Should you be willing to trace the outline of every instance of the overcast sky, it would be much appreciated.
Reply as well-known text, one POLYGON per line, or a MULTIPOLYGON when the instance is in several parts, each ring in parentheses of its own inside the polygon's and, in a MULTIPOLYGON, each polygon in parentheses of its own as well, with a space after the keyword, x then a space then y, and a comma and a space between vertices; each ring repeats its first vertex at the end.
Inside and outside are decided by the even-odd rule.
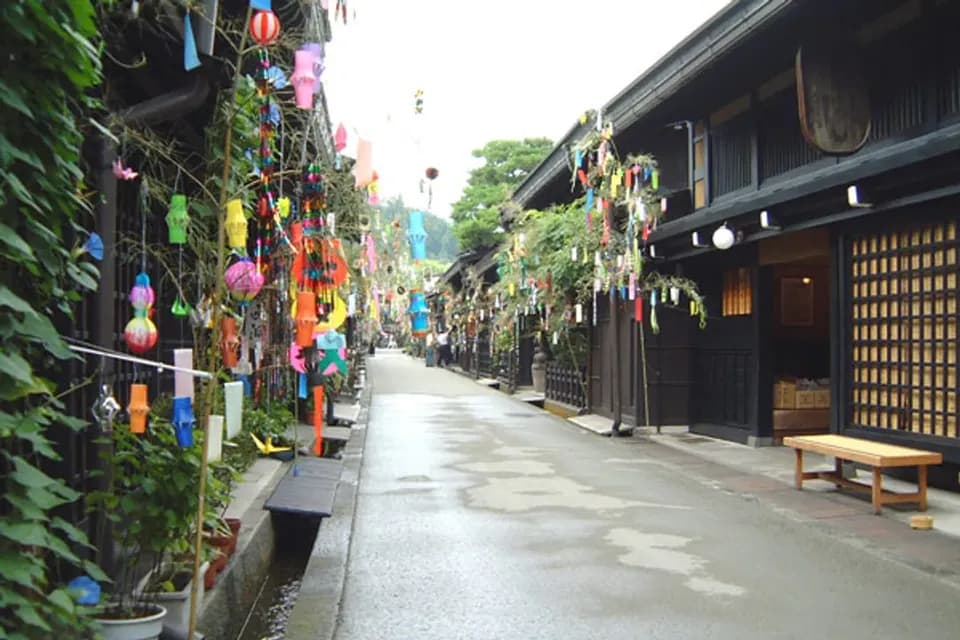
POLYGON ((351 13, 347 25, 335 20, 323 78, 334 128, 342 121, 350 133, 350 153, 358 135, 372 141, 374 166, 380 176, 381 196, 403 195, 409 206, 425 206, 418 193, 418 183, 428 165, 437 168, 432 211, 447 218, 451 204, 460 197, 470 171, 477 163, 470 153, 490 140, 545 136, 557 143, 583 111, 602 105, 728 2, 719 0, 347 0, 351 13), (423 114, 414 114, 414 92, 424 90, 423 114))

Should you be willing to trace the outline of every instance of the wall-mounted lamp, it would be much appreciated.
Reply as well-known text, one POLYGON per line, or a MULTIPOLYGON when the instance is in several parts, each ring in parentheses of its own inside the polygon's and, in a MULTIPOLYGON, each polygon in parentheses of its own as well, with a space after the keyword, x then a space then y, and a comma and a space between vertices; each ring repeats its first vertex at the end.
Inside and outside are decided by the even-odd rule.
POLYGON ((760 227, 766 230, 780 231, 782 228, 770 214, 767 210, 760 211, 760 227))
POLYGON ((709 247, 709 244, 703 241, 700 237, 699 231, 694 231, 691 235, 692 246, 696 248, 704 248, 709 247))
POLYGON ((650 244, 648 248, 649 250, 649 258, 654 259, 658 258, 655 247, 655 245, 651 244, 650 244))
POLYGON ((803 285, 809 285, 813 282, 811 277, 805 276, 803 277, 802 277, 801 281, 803 285))
POLYGON ((868 208, 874 206, 865 190, 857 185, 850 185, 847 189, 847 198, 849 206, 855 208, 868 208))
POLYGON ((732 247, 736 241, 736 235, 732 229, 725 223, 715 230, 712 237, 712 242, 717 249, 726 250, 732 247))
POLYGON ((661 200, 660 204, 661 212, 662 214, 666 214, 668 210, 668 198, 664 197, 661 200))

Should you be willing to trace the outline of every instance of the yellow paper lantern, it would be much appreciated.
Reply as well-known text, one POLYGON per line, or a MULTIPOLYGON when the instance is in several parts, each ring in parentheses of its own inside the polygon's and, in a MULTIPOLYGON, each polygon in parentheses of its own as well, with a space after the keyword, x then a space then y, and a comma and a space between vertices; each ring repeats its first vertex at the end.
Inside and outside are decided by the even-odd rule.
POLYGON ((245 249, 247 244, 247 221, 243 209, 242 201, 238 198, 227 202, 227 208, 225 228, 228 238, 228 243, 231 249, 245 249))

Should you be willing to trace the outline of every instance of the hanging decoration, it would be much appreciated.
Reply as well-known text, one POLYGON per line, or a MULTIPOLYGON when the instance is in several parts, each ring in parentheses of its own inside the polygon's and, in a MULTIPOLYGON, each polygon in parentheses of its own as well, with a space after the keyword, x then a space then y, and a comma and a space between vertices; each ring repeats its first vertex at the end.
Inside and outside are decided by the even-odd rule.
POLYGON ((134 316, 127 324, 124 331, 124 337, 129 349, 134 353, 143 354, 151 350, 156 344, 158 340, 158 333, 156 327, 149 316, 155 300, 155 294, 148 274, 141 272, 135 277, 135 284, 129 295, 129 299, 134 311, 134 316))
POLYGON ((408 313, 411 317, 411 332, 412 336, 418 338, 425 337, 429 330, 429 309, 426 304, 424 292, 418 289, 411 289, 410 294, 410 305, 408 309, 408 313))
POLYGON ((230 440, 236 437, 242 431, 243 394, 244 390, 242 381, 232 381, 224 383, 224 395, 225 417, 226 438, 230 440))
POLYGON ((221 347, 223 363, 224 367, 230 369, 236 367, 239 361, 239 351, 240 341, 237 335, 237 323, 236 318, 229 316, 224 316, 221 323, 221 347))
POLYGON ((318 385, 313 388, 313 418, 314 434, 315 438, 314 443, 314 453, 318 456, 322 456, 323 452, 323 439, 324 395, 324 386, 318 385))
POLYGON ((225 281, 232 298, 243 305, 248 304, 256 297, 264 285, 264 275, 254 262, 247 258, 242 258, 229 266, 225 273, 225 281))
POLYGON ((346 362, 346 339, 344 335, 331 329, 319 334, 316 340, 316 346, 323 354, 322 358, 317 366, 317 370, 324 376, 328 376, 338 372, 344 375, 348 374, 348 366, 346 362))
POLYGON ((184 51, 183 58, 185 71, 191 71, 201 66, 191 21, 191 13, 188 9, 184 17, 184 51))
POLYGON ((130 416, 130 428, 131 432, 141 434, 146 432, 147 418, 150 408, 147 402, 147 395, 148 389, 146 384, 132 384, 130 388, 130 402, 128 406, 128 412, 130 416))
POLYGON ((424 213, 416 210, 410 210, 408 220, 408 230, 407 234, 409 239, 411 258, 416 262, 426 259, 426 240, 427 236, 424 224, 424 213))
POLYGON ((423 99, 424 95, 424 91, 421 89, 416 89, 414 96, 414 108, 415 114, 419 115, 423 113, 424 101, 423 99))
MULTIPOLYGON (((187 209, 187 199, 185 194, 173 193, 165 220, 168 226, 168 241, 178 247, 178 282, 183 282, 183 246, 187 240, 187 228, 189 221, 189 215, 187 209)), ((177 296, 171 307, 171 314, 180 317, 187 317, 192 309, 184 300, 178 288, 177 296)))
POLYGON ((227 202, 227 211, 225 223, 225 228, 227 235, 229 248, 241 252, 246 253, 247 241, 247 221, 244 213, 242 200, 234 199, 227 202))
POLYGON ((315 52, 305 49, 295 51, 294 73, 291 77, 295 92, 295 99, 297 107, 301 109, 312 109, 314 105, 314 89, 318 83, 318 79, 314 72, 315 68, 315 52))
POLYGON ((178 397, 173 400, 172 418, 171 423, 173 424, 176 438, 179 446, 186 448, 191 447, 194 441, 193 436, 194 425, 196 421, 190 397, 178 397))
POLYGON ((262 47, 266 47, 275 43, 280 34, 280 22, 276 15, 270 10, 260 10, 253 15, 249 26, 251 35, 254 41, 262 47))
POLYGON ((121 180, 127 181, 131 181, 137 178, 139 174, 131 168, 125 166, 119 157, 112 162, 112 170, 115 177, 121 180))

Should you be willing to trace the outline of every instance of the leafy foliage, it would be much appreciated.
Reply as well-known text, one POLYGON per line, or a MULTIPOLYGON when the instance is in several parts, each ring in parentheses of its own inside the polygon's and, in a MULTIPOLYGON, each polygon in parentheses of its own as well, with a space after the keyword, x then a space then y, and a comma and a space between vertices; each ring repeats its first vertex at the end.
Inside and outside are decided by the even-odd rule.
POLYGON ((474 157, 484 160, 484 164, 472 171, 460 200, 453 205, 452 218, 454 222, 454 232, 459 242, 460 250, 465 251, 479 247, 497 245, 504 237, 496 231, 499 225, 499 206, 507 201, 511 194, 552 149, 552 142, 544 138, 527 138, 522 140, 497 140, 489 142, 482 148, 473 152, 474 157))
POLYGON ((90 637, 90 624, 62 584, 69 575, 83 570, 99 581, 107 578, 82 556, 89 545, 85 534, 57 515, 58 508, 78 500, 79 494, 44 469, 59 457, 48 434, 52 428, 83 429, 86 423, 66 416, 49 372, 59 370, 72 355, 54 325, 54 319, 66 319, 82 293, 97 287, 98 270, 83 258, 83 218, 89 208, 82 195, 82 172, 79 154, 88 115, 96 105, 86 92, 99 81, 99 63, 94 41, 97 37, 94 8, 89 0, 24 0, 0 3, 0 24, 6 25, 0 56, 7 62, 0 85, 0 283, 0 489, 2 493, 0 539, 0 638, 90 637))

